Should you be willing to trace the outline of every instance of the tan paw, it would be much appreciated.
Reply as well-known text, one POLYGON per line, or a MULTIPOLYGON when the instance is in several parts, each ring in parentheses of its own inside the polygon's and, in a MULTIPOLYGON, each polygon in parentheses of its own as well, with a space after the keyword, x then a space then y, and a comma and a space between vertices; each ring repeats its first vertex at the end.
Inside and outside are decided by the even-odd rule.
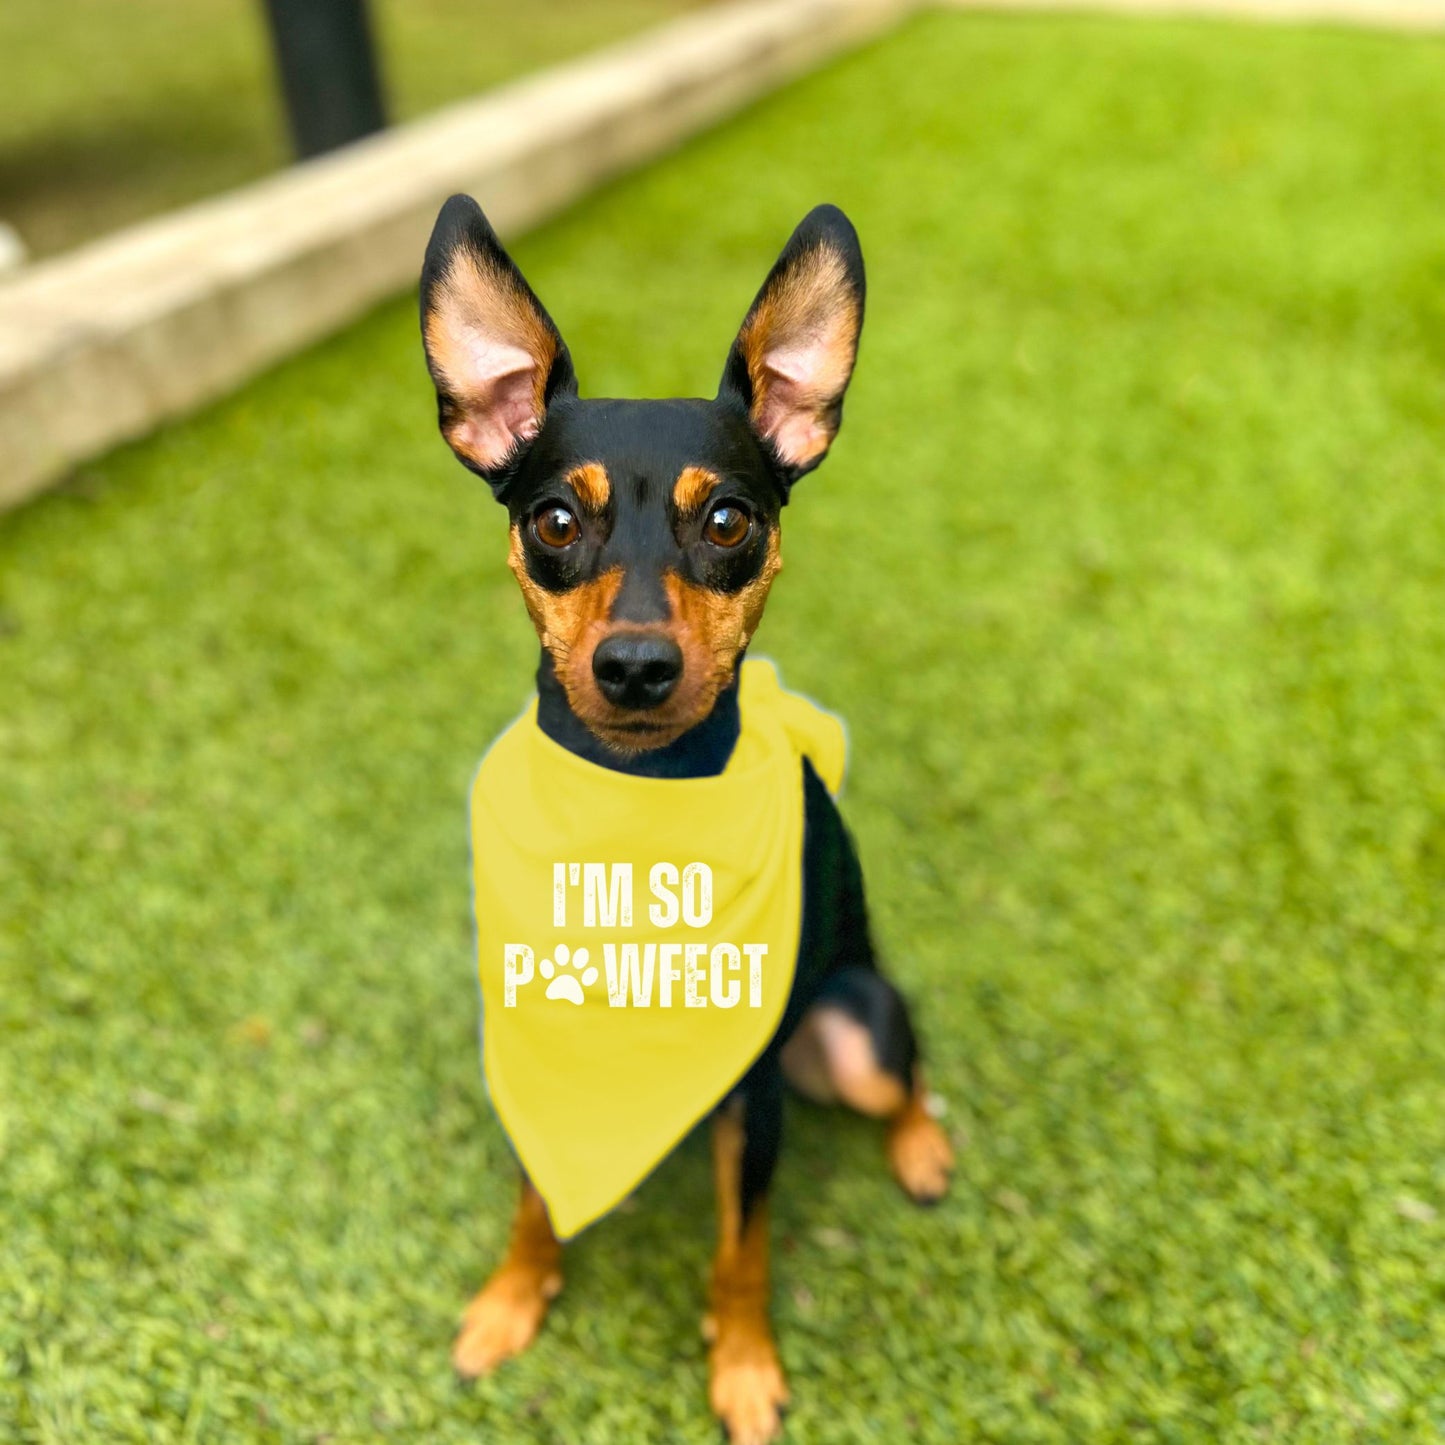
POLYGON ((910 1198, 919 1203, 930 1204, 938 1202, 947 1191, 954 1160, 954 1151, 945 1131, 939 1123, 920 1108, 911 1108, 890 1129, 887 1142, 888 1159, 892 1172, 910 1198))
POLYGON ((713 1411, 723 1423, 730 1445, 767 1445, 781 1433, 781 1410, 788 1404, 788 1392, 773 1341, 764 1328, 737 1323, 719 1328, 710 1355, 710 1399, 713 1411))
POLYGON ((562 1289, 561 1273, 539 1274, 532 1270, 502 1268, 467 1307, 463 1324, 452 1349, 452 1364, 459 1374, 469 1378, 489 1373, 506 1360, 520 1354, 536 1337, 551 1301, 562 1289))

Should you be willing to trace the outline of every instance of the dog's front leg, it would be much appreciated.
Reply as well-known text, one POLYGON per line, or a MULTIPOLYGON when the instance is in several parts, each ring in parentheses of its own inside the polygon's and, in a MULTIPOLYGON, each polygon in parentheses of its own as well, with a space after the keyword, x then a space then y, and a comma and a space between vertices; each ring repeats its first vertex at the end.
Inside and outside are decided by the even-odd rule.
POLYGON ((715 1117, 713 1142, 719 1235, 711 1282, 710 1311, 703 1326, 710 1343, 710 1400, 733 1445, 764 1445, 778 1436, 787 1391, 769 1320, 769 1227, 767 1191, 781 1142, 782 1077, 775 1055, 760 1059, 738 1092, 726 1101, 715 1117))
POLYGON ((472 1377, 488 1373, 503 1361, 522 1352, 536 1336, 551 1302, 562 1289, 561 1245, 554 1234, 542 1197, 524 1174, 507 1254, 482 1291, 471 1301, 452 1351, 453 1365, 461 1375, 472 1377))

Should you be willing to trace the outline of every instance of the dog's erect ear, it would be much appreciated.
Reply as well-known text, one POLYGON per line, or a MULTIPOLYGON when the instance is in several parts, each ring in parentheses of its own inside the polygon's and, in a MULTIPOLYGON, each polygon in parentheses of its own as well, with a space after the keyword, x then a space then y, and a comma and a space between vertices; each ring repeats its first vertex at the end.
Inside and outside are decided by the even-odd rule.
POLYGON ((825 204, 812 210, 795 230, 750 309, 727 360, 718 398, 736 400, 746 409, 755 432, 771 454, 787 487, 822 461, 841 423, 842 401, 853 370, 863 316, 865 285, 863 259, 855 229, 841 210, 825 204))
POLYGON ((436 387, 441 431, 458 457, 500 491, 543 424, 547 408, 557 395, 575 394, 577 386, 569 354, 554 324, 502 246, 479 206, 469 196, 455 195, 442 207, 428 245, 421 280, 421 321, 428 367, 436 387))

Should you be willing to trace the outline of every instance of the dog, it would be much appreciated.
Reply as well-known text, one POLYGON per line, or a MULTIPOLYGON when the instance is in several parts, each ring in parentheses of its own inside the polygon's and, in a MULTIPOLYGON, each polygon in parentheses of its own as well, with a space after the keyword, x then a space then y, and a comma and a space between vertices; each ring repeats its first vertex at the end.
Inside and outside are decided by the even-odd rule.
MULTIPOLYGON (((862 326, 866 280, 855 228, 838 208, 819 205, 799 223, 752 304, 728 353, 715 399, 583 400, 567 345, 473 199, 455 195, 441 210, 425 255, 420 294, 424 346, 443 436, 461 462, 488 484, 509 515, 509 562, 541 642, 535 719, 543 734, 588 764, 641 778, 686 779, 721 775, 740 736, 739 668, 780 565, 780 516, 796 483, 823 460, 838 430, 862 326)), ((907 1196, 923 1204, 943 1197, 954 1160, 948 1138, 927 1107, 917 1039, 904 999, 880 970, 869 932, 860 862, 835 802, 806 757, 802 770, 801 922, 791 989, 772 1039, 712 1110, 719 1229, 704 1333, 709 1342, 710 1403, 733 1445, 755 1445, 776 1438, 788 1395, 769 1319, 768 1190, 781 1145, 784 1081, 816 1103, 839 1103, 886 1122, 886 1159, 907 1196)), ((524 1172, 506 1257, 467 1310, 452 1361, 463 1377, 483 1375, 530 1345, 562 1283, 562 1250, 540 1193, 524 1172)))

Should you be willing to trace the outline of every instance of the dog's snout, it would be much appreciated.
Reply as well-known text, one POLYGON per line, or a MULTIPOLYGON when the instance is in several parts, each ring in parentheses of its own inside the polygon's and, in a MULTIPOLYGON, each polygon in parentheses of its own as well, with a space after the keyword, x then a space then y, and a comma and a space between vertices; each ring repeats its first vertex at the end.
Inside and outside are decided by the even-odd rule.
POLYGON ((683 670, 683 657, 678 645, 666 637, 650 634, 617 633, 597 645, 593 659, 593 672, 599 688, 605 698, 615 706, 630 709, 645 709, 660 706, 674 692, 683 670))

